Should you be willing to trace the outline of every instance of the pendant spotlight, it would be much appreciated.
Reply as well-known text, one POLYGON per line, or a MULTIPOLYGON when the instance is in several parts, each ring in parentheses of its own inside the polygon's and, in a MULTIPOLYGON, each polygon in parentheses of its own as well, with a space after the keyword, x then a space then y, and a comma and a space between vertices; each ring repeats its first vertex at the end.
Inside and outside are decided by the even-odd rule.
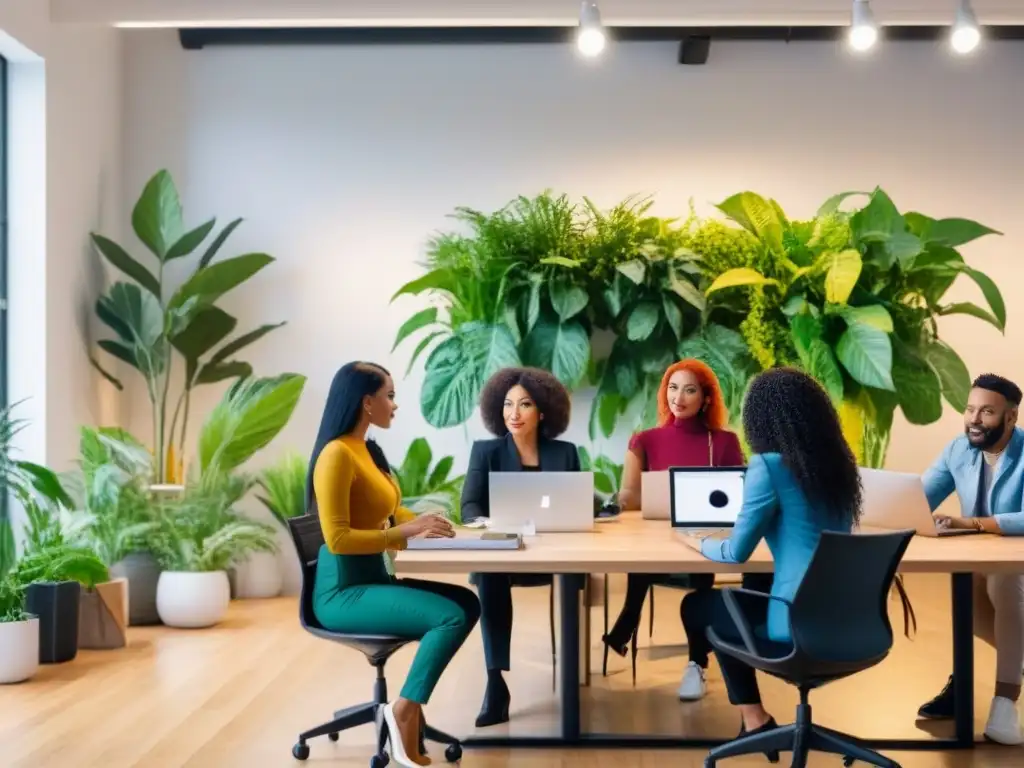
POLYGON ((979 44, 981 39, 980 28, 969 0, 960 0, 952 30, 950 41, 953 49, 956 53, 963 54, 971 53, 979 44))
POLYGON ((878 27, 875 21, 870 7, 869 0, 853 0, 851 23, 849 35, 849 44, 856 51, 862 52, 869 50, 878 40, 878 27))
POLYGON ((601 21, 597 3, 584 0, 581 5, 579 31, 577 37, 577 47, 580 53, 587 57, 595 57, 601 53, 605 47, 606 37, 601 21))

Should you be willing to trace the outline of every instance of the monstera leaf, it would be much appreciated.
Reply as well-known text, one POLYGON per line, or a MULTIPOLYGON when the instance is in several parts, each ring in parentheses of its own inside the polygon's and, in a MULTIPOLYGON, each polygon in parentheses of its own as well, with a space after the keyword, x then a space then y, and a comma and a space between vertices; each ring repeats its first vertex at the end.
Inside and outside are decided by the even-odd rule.
POLYGON ((505 324, 493 324, 474 321, 461 326, 430 352, 425 367, 425 378, 421 392, 421 411, 430 425, 436 428, 445 428, 464 423, 473 411, 483 385, 489 377, 502 368, 518 366, 521 362, 513 337, 505 324))

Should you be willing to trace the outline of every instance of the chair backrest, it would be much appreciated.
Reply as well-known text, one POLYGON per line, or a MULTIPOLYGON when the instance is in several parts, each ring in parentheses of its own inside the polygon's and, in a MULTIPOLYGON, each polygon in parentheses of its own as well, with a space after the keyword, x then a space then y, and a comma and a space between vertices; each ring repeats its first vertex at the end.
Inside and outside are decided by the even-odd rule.
POLYGON ((303 626, 309 628, 322 628, 315 617, 312 604, 317 563, 320 549, 325 542, 318 516, 305 515, 287 519, 288 526, 301 566, 302 583, 300 597, 300 620, 303 626))
POLYGON ((900 531, 884 534, 846 534, 830 532, 823 533, 811 562, 794 598, 790 615, 795 646, 805 655, 821 661, 848 662, 875 658, 885 655, 892 646, 893 634, 888 612, 890 590, 900 562, 913 535, 914 531, 900 531))

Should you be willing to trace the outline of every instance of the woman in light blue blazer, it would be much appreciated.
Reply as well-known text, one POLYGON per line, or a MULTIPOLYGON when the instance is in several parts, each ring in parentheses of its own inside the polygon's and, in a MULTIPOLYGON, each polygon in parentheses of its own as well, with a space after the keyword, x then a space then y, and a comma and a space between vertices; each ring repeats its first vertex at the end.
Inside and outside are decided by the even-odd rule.
MULTIPOLYGON (((823 531, 850 532, 860 515, 862 492, 856 461, 842 433, 838 415, 826 392, 808 375, 794 369, 781 368, 764 372, 751 383, 743 408, 744 433, 752 454, 746 474, 743 506, 729 539, 690 537, 687 542, 710 560, 727 563, 747 562, 762 538, 773 555, 775 571, 771 594, 789 601, 794 597, 811 560, 823 531)), ((734 658, 722 654, 718 659, 731 703, 739 707, 742 719, 741 735, 766 731, 778 726, 762 705, 754 669, 734 658)), ((722 638, 740 642, 739 634, 725 607, 720 590, 689 593, 680 610, 689 636, 712 627, 722 638)), ((765 599, 747 617, 765 644, 786 647, 791 643, 787 606, 777 601, 765 599)))

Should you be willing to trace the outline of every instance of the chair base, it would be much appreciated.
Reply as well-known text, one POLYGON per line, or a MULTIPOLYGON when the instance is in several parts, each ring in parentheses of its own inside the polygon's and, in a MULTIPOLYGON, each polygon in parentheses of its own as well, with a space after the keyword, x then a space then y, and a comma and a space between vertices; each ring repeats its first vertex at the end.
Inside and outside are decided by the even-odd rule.
POLYGON ((810 752, 822 752, 844 757, 844 766, 851 766, 858 761, 881 768, 900 768, 898 763, 870 749, 853 737, 812 723, 810 706, 802 703, 797 710, 797 722, 770 731, 742 737, 711 750, 704 762, 704 768, 714 768, 721 759, 763 753, 792 752, 792 768, 805 768, 810 752))
MULTIPOLYGON (((389 737, 388 729, 383 716, 383 708, 388 700, 386 681, 383 674, 383 664, 375 665, 377 672, 373 701, 336 711, 332 720, 300 734, 292 750, 293 757, 298 760, 306 760, 309 756, 309 747, 306 742, 310 739, 326 735, 332 741, 337 741, 341 732, 360 726, 373 723, 375 727, 377 750, 370 761, 371 768, 384 768, 389 762, 390 758, 386 751, 389 737)), ((425 723, 420 739, 420 749, 426 755, 425 742, 429 741, 446 745, 445 760, 453 764, 462 758, 462 746, 456 738, 425 723)))

